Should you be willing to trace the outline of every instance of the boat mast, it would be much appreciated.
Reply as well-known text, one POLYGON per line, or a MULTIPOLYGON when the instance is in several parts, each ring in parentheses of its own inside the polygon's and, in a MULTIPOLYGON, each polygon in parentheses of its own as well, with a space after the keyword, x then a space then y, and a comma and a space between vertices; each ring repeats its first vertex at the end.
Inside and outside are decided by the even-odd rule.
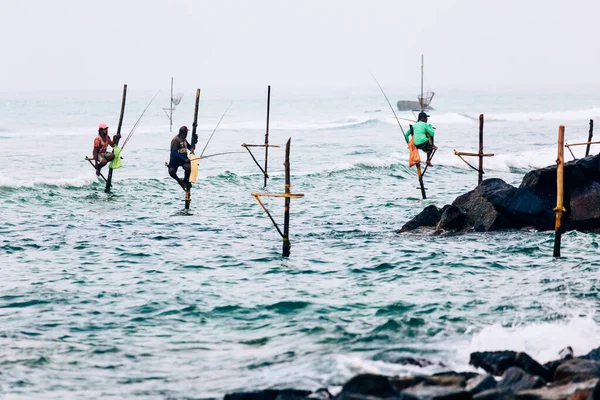
POLYGON ((173 105, 173 76, 171 79, 171 87, 170 106, 170 113, 169 117, 170 121, 170 132, 172 132, 172 123, 173 105))
POLYGON ((422 63, 421 64, 421 95, 419 101, 421 108, 421 110, 419 111, 423 112, 424 110, 424 99, 423 94, 424 96, 423 89, 423 84, 424 64, 424 57, 422 53, 421 59, 422 63))

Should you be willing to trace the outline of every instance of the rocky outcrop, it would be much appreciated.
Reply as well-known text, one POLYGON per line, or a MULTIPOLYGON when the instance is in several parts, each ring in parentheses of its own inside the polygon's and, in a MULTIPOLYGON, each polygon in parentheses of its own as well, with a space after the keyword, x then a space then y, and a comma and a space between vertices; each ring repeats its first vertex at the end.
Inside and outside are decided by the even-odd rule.
POLYGON ((297 400, 302 399, 365 400, 385 399, 404 400, 572 400, 600 400, 600 347, 581 357, 574 357, 569 346, 560 355, 561 359, 547 363, 543 366, 526 353, 510 351, 478 352, 471 354, 470 363, 491 373, 481 374, 470 372, 458 372, 450 371, 428 376, 423 375, 399 377, 391 377, 374 374, 362 374, 354 377, 344 384, 339 392, 334 396, 325 388, 313 392, 293 389, 279 390, 270 389, 261 391, 227 394, 225 400, 297 400), (555 371, 550 371, 548 365, 556 366, 555 371))
MULTIPOLYGON (((485 180, 473 190, 456 198, 451 205, 447 205, 440 209, 434 206, 429 206, 401 228, 400 233, 422 227, 434 227, 438 230, 469 231, 478 231, 483 232, 507 229, 519 229, 529 227, 542 231, 554 229, 556 197, 556 165, 544 168, 535 170, 526 174, 518 188, 508 184, 502 180, 494 178, 485 180)), ((563 218, 563 230, 595 231, 600 229, 600 154, 566 163, 564 173, 564 203, 567 210, 563 218)))

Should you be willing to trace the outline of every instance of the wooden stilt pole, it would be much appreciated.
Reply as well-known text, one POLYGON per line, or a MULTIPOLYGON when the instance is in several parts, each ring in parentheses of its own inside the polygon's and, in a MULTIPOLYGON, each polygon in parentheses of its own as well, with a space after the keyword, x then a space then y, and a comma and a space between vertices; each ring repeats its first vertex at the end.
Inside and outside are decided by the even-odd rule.
POLYGON ((587 157, 589 155, 590 147, 590 143, 593 137, 593 134, 594 122, 591 118, 589 124, 590 125, 589 132, 588 141, 587 139, 588 144, 587 144, 585 156, 587 157))
POLYGON ((483 133, 484 119, 484 115, 480 113, 479 120, 479 163, 478 184, 481 184, 483 179, 483 145, 483 133))
MULTIPOLYGON (((115 145, 118 145, 123 120, 126 101, 127 87, 125 83, 123 89, 122 102, 120 116, 117 131, 116 138, 114 141, 115 145)), ((113 170, 109 165, 109 170, 108 177, 106 180, 105 192, 109 192, 112 185, 112 180, 113 170)), ((114 155, 114 149, 113 152, 114 155)))
POLYGON ((269 137, 269 132, 270 110, 270 94, 271 88, 269 84, 268 88, 267 105, 267 118, 266 123, 265 146, 265 158, 264 163, 265 161, 264 168, 264 187, 266 188, 267 184, 268 174, 268 168, 267 170, 268 162, 269 137))
MULTIPOLYGON (((197 144, 198 140, 197 129, 197 125, 199 106, 199 101, 201 90, 199 87, 196 92, 195 106, 194 113, 194 117, 192 127, 192 132, 191 145, 194 146, 197 144)), ((185 197, 185 210, 189 210, 191 201, 191 188, 192 186, 190 182, 186 182, 185 197)), ((192 151, 190 154, 191 155, 195 154, 192 151)), ((188 157, 191 159, 192 157, 188 157)))
POLYGON ((286 149, 284 166, 285 168, 285 181, 284 204, 284 226, 282 240, 283 238, 283 251, 282 253, 283 257, 289 257, 290 253, 291 245, 289 241, 289 216, 291 179, 290 176, 290 151, 291 137, 286 144, 286 149))
POLYGON ((422 198, 425 199, 427 198, 426 194, 426 190, 424 186, 423 177, 422 173, 421 172, 421 167, 420 163, 416 164, 416 165, 420 187, 422 198))
POLYGON ((560 257, 561 237, 563 228, 562 227, 562 217, 564 212, 566 211, 563 204, 564 198, 564 126, 560 125, 558 133, 558 154, 556 162, 557 162, 557 204, 555 210, 556 214, 554 247, 553 256, 556 258, 560 257))

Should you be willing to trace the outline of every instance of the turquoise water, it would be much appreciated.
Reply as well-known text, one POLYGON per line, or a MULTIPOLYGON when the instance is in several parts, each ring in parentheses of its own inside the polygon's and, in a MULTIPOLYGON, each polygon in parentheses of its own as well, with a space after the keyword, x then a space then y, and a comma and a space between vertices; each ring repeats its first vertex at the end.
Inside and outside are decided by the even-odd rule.
MULTIPOLYGON (((429 199, 421 201, 414 170, 407 167, 407 153, 391 111, 377 89, 282 89, 272 88, 271 143, 283 145, 291 137, 292 191, 306 195, 291 202, 291 257, 283 260, 279 235, 250 193, 262 190, 262 177, 247 153, 208 158, 200 164, 200 179, 192 192, 191 213, 183 213, 183 194, 164 167, 171 138, 161 104, 153 104, 123 154, 124 168, 115 172, 113 193, 107 194, 83 156, 90 154, 97 124, 106 122, 114 134, 120 105, 121 88, 100 93, 4 94, 0 96, 0 143, 4 168, 0 174, 2 290, 0 294, 0 391, 8 397, 104 398, 109 396, 153 398, 212 398, 234 391, 275 387, 334 388, 359 371, 392 374, 430 373, 450 368, 466 371, 471 350, 522 349, 541 361, 551 360, 568 344, 579 354, 600 346, 598 235, 570 232, 563 238, 563 259, 552 259, 553 233, 525 231, 432 236, 428 231, 399 235, 394 232, 429 203, 442 206, 475 186, 478 176, 452 154, 452 150, 477 151, 477 114, 486 113, 485 150, 496 155, 485 162, 486 177, 498 177, 516 186, 529 169, 554 163, 558 124, 566 125, 567 143, 587 140, 588 121, 600 115, 600 98, 592 94, 447 93, 436 98, 430 122, 437 128, 439 150, 425 178, 429 199), (427 359, 433 364, 424 368, 393 363, 400 355, 427 359)), ((203 91, 200 110, 200 145, 204 143, 231 99, 235 101, 209 146, 206 154, 242 150, 240 143, 260 143, 264 137, 266 91, 213 91, 203 91)), ((131 87, 123 131, 127 134, 153 93, 138 93, 131 87)), ((271 176, 268 192, 283 191, 283 148, 270 152, 271 176)), ((191 89, 175 112, 175 126, 192 123, 193 93, 191 89)), ((283 200, 264 199, 279 223, 283 221, 283 200)), ((408 97, 403 91, 391 89, 387 93, 393 101, 408 97)))

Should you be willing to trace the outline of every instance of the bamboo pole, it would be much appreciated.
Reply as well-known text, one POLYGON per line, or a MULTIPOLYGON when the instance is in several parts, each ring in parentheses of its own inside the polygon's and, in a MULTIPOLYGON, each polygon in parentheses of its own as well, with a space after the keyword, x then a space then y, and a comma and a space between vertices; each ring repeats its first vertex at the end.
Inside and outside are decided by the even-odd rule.
POLYGON ((264 187, 266 188, 267 184, 268 174, 268 159, 269 137, 269 133, 270 111, 270 95, 271 89, 270 85, 268 85, 267 108, 266 132, 265 135, 265 159, 264 172, 264 187))
POLYGON ((483 179, 483 133, 484 119, 484 115, 480 113, 479 120, 479 161, 478 180, 478 184, 481 184, 483 179))
MULTIPOLYGON (((119 121, 117 131, 116 138, 113 144, 118 145, 121 130, 123 121, 126 101, 127 88, 127 84, 124 84, 123 91, 121 108, 119 121)), ((105 192, 109 192, 112 186, 112 181, 113 169, 109 167, 108 179, 107 177, 106 182, 105 192)), ((114 155, 114 148, 113 153, 114 155)))
MULTIPOLYGON (((89 161, 90 165, 96 169, 95 165, 94 164, 93 162, 92 164, 92 159, 88 157, 86 157, 86 160, 89 161)), ((100 175, 105 182, 107 182, 107 180, 101 172, 100 175)))
POLYGON ((587 141, 589 142, 574 143, 570 144, 566 143, 565 146, 565 147, 569 148, 570 147, 586 145, 596 144, 600 144, 600 141, 593 142, 587 141))
MULTIPOLYGON (((454 150, 454 154, 458 156, 472 156, 479 157, 480 155, 480 153, 461 152, 454 150)), ((494 156, 494 154, 493 153, 487 154, 483 153, 485 154, 481 154, 481 156, 486 157, 494 156)))
POLYGON ((555 229, 555 236, 553 256, 556 258, 560 257, 561 237, 563 228, 561 223, 563 214, 566 211, 563 204, 564 198, 564 126, 560 125, 558 133, 558 154, 556 162, 557 162, 557 204, 555 210, 556 214, 555 229))
MULTIPOLYGON (((192 132, 191 145, 194 146, 197 144, 198 140, 197 129, 197 125, 199 106, 199 101, 201 90, 199 87, 196 92, 194 115, 192 127, 192 132)), ((185 210, 189 210, 191 201, 191 188, 192 186, 190 182, 185 182, 186 186, 185 193, 185 210)), ((191 154, 195 154, 192 151, 191 154)), ((191 169, 191 163, 190 166, 191 169)))
POLYGON ((285 177, 284 218, 284 227, 282 239, 283 239, 283 251, 282 253, 283 257, 289 257, 290 253, 291 245, 289 241, 289 219, 290 197, 291 180, 290 173, 290 150, 291 138, 289 138, 286 144, 285 163, 284 161, 285 173, 285 177))
POLYGON ((417 163, 416 165, 419 183, 422 196, 423 200, 427 198, 423 180, 423 176, 422 176, 420 163, 417 163))
POLYGON ((593 130, 594 124, 592 119, 591 118, 589 124, 590 126, 589 131, 588 142, 585 155, 586 157, 589 155, 590 147, 590 143, 592 139, 593 135, 593 130))

